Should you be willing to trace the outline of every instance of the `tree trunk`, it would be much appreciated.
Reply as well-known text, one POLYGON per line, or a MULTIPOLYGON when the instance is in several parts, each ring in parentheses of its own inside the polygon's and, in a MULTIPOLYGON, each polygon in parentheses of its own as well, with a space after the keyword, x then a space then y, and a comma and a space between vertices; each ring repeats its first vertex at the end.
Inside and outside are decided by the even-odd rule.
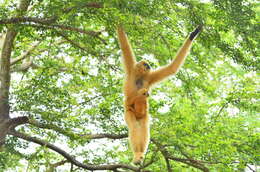
MULTIPOLYGON (((17 34, 13 26, 10 26, 7 31, 2 37, 1 42, 2 48, 1 46, 0 61, 0 149, 3 144, 4 144, 6 135, 11 125, 11 120, 9 114, 10 109, 9 100, 9 93, 11 76, 10 73, 10 60, 13 47, 14 40, 17 34)), ((21 15, 27 10, 30 0, 21 0, 17 9, 17 14, 15 15, 19 16, 21 15)))

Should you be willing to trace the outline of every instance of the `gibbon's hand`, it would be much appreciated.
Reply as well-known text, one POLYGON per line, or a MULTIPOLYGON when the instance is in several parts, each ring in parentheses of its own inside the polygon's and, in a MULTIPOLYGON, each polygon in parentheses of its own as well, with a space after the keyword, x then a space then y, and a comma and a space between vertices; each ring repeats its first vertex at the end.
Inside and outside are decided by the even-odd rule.
POLYGON ((191 41, 198 35, 198 33, 202 31, 203 25, 199 25, 190 35, 189 38, 191 41))

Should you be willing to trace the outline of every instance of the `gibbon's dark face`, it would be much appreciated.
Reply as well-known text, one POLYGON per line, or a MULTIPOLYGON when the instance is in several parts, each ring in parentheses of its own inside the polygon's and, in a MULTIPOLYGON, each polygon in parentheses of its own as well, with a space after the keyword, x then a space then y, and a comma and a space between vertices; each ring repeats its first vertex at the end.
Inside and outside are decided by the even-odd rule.
POLYGON ((149 64, 145 63, 143 65, 145 66, 147 70, 150 70, 150 68, 149 64))
POLYGON ((139 62, 136 64, 136 70, 137 70, 139 74, 145 74, 149 72, 151 68, 150 65, 145 61, 143 60, 139 62))

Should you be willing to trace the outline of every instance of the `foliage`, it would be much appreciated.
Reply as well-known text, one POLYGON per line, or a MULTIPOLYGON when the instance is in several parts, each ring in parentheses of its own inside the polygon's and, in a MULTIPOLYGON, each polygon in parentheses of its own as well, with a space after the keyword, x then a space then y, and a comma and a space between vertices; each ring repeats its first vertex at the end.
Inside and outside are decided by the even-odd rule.
MULTIPOLYGON (((155 0, 151 1, 139 0, 132 1, 104 0, 97 1, 67 0, 45 0, 31 1, 29 8, 24 17, 35 17, 43 22, 16 22, 5 24, 1 22, 14 16, 17 1, 2 0, 0 6, 0 33, 13 26, 17 32, 11 60, 21 57, 38 40, 38 44, 25 58, 12 65, 11 95, 11 117, 24 116, 30 117, 30 124, 22 125, 16 128, 18 131, 43 140, 58 146, 83 163, 91 164, 130 163, 131 153, 126 139, 92 139, 91 134, 104 133, 120 135, 128 133, 123 118, 123 101, 122 87, 123 73, 119 48, 116 38, 115 25, 122 24, 126 30, 138 60, 142 58, 148 60, 153 68, 165 65, 171 60, 189 32, 199 24, 204 24, 204 29, 195 42, 190 54, 180 72, 153 89, 150 100, 151 128, 152 141, 144 163, 152 162, 143 170, 158 171, 198 171, 205 167, 211 171, 241 171, 249 165, 259 165, 260 136, 259 131, 259 79, 256 74, 259 70, 259 22, 259 2, 248 0, 215 0, 211 1, 187 0, 172 1, 168 0, 155 0), (30 66, 24 70, 19 70, 27 62, 32 62, 30 66)), ((8 135, 5 151, 0 153, 0 170, 37 171, 49 170, 82 171, 82 169, 68 162, 55 166, 66 158, 52 151, 46 146, 41 146, 8 135)))

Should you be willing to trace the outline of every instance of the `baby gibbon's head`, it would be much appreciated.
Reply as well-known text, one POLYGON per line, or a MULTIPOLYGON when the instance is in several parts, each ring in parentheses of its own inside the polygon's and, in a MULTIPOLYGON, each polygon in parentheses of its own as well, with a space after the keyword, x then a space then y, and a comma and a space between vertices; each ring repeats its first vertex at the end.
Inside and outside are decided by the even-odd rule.
POLYGON ((141 60, 143 61, 140 61, 136 64, 135 69, 136 73, 139 75, 144 75, 150 72, 151 67, 149 65, 145 60, 141 60))
POLYGON ((149 97, 149 94, 148 89, 144 88, 143 88, 139 90, 138 91, 138 95, 141 96, 145 97, 149 97))

